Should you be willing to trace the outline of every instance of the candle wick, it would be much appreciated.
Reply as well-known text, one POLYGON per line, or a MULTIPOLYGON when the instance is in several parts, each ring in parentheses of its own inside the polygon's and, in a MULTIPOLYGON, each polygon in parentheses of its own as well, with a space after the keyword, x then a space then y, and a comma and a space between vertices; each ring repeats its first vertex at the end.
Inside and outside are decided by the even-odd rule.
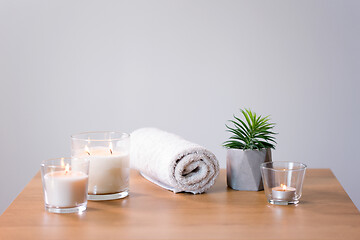
POLYGON ((109 149, 112 156, 112 152, 113 153, 111 149, 109 149))
POLYGON ((87 152, 88 155, 90 155, 90 152, 87 152))

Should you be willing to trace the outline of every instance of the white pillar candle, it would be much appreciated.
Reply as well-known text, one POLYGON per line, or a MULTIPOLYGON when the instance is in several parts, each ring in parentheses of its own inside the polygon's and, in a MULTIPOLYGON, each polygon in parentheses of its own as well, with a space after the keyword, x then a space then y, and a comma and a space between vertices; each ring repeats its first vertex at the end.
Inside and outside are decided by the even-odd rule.
POLYGON ((287 186, 283 184, 282 183, 280 187, 276 187, 272 188, 272 198, 276 200, 291 201, 294 199, 295 195, 296 189, 292 187, 287 187, 287 186))
POLYGON ((129 154, 115 151, 114 152, 111 148, 99 147, 88 149, 87 147, 84 152, 76 154, 76 156, 85 157, 90 160, 88 194, 109 194, 116 193, 128 190, 129 180, 129 154))
POLYGON ((48 172, 44 177, 45 191, 46 191, 45 198, 45 202, 49 205, 55 207, 75 207, 79 204, 84 204, 87 200, 87 184, 88 176, 84 173, 81 172, 63 171, 48 172))

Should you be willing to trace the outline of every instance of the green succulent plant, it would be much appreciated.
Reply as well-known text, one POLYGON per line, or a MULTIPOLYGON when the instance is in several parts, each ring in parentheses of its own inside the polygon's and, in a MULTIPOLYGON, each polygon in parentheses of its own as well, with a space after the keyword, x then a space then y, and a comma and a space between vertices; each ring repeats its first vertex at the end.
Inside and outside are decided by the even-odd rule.
POLYGON ((261 115, 257 116, 255 112, 253 112, 249 109, 240 109, 241 113, 243 114, 244 120, 239 118, 234 115, 234 120, 228 120, 235 125, 234 127, 230 127, 226 124, 227 130, 233 134, 229 139, 223 143, 223 146, 227 148, 240 149, 259 149, 270 148, 275 149, 276 142, 274 135, 278 133, 272 131, 276 123, 271 123, 269 116, 263 117, 261 115))

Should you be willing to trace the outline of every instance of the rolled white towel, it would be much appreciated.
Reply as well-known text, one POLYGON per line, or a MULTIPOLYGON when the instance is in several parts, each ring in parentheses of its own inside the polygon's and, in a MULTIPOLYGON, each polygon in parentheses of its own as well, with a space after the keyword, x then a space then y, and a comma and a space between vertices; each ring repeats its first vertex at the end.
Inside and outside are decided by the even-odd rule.
POLYGON ((202 193, 209 189, 214 183, 219 173, 219 164, 214 154, 203 147, 194 143, 189 142, 178 136, 155 128, 142 128, 131 133, 131 148, 130 155, 132 167, 140 171, 143 176, 150 181, 158 185, 175 193, 180 192, 190 192, 194 194, 202 193))

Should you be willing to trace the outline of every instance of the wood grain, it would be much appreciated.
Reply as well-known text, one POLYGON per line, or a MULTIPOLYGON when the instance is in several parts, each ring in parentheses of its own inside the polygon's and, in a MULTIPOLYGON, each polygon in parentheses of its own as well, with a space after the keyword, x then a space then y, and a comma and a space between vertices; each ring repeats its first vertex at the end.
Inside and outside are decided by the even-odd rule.
POLYGON ((256 192, 235 191, 227 188, 225 171, 221 169, 221 173, 214 187, 207 193, 199 195, 185 194, 174 194, 159 187, 145 180, 135 171, 131 171, 130 196, 122 200, 95 202, 89 201, 87 211, 82 214, 53 214, 45 212, 44 207, 40 174, 36 175, 0 218, 0 239, 130 239, 360 239, 360 214, 335 177, 329 169, 309 169, 306 175, 301 203, 296 206, 279 206, 271 205, 266 202, 264 191, 256 192))

